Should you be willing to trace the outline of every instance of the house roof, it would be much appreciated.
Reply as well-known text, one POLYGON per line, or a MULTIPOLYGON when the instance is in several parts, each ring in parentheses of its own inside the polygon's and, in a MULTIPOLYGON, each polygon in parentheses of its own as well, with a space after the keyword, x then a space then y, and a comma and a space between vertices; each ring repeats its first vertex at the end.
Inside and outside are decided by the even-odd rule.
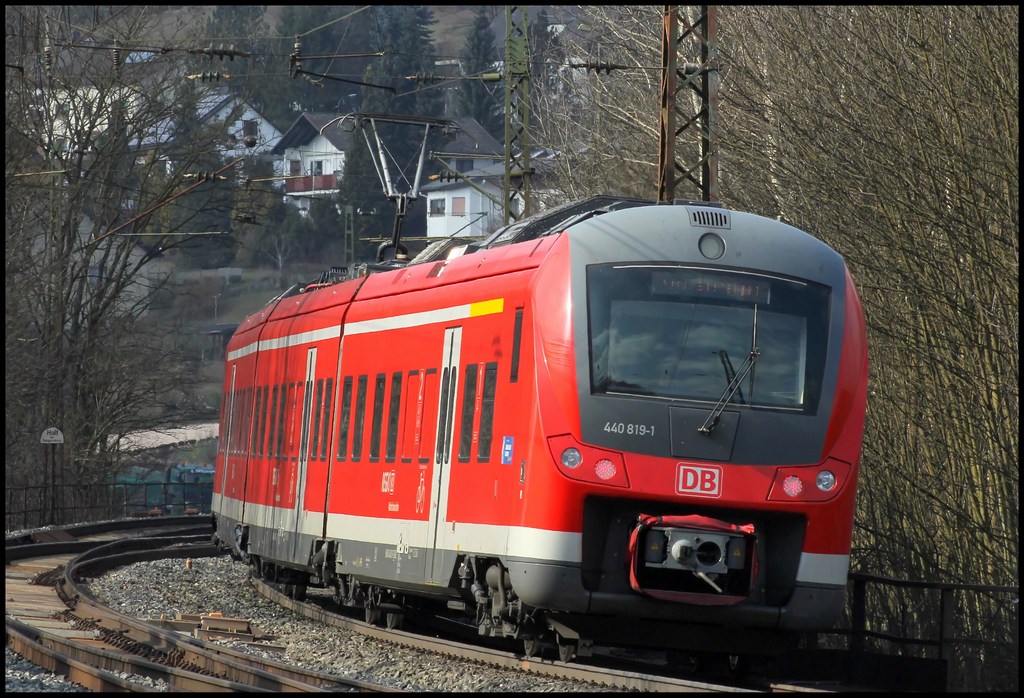
POLYGON ((471 157, 504 157, 504 147, 472 117, 465 117, 454 120, 457 127, 455 140, 444 146, 445 152, 471 157))
POLYGON ((340 151, 344 151, 348 147, 351 136, 351 132, 340 127, 341 117, 345 114, 335 113, 302 113, 287 130, 271 152, 275 154, 283 154, 286 149, 299 147, 308 143, 321 134, 336 148, 340 151), (330 123, 325 130, 323 127, 330 123))
MULTIPOLYGON (((462 177, 471 179, 477 182, 488 182, 499 187, 503 186, 504 181, 505 166, 504 162, 498 162, 461 173, 462 177)), ((544 156, 538 152, 531 161, 531 167, 533 171, 533 181, 536 182, 554 171, 555 164, 553 156, 544 156)), ((427 192, 441 191, 468 186, 459 180, 447 182, 437 180, 420 187, 420 191, 427 192)))

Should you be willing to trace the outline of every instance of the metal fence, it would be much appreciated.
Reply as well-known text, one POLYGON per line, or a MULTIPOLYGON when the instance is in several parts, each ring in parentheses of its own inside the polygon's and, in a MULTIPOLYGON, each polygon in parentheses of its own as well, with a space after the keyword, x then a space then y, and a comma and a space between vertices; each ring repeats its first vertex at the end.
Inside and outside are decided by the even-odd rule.
POLYGON ((816 674, 821 680, 838 680, 870 690, 882 688, 900 691, 1017 692, 1019 687, 1019 587, 910 581, 863 573, 850 573, 848 584, 848 601, 843 618, 832 631, 805 636, 806 645, 799 654, 802 675, 816 674))
POLYGON ((176 515, 189 513, 210 514, 213 483, 103 483, 57 487, 40 486, 5 489, 5 528, 9 531, 53 525, 60 525, 156 515, 176 515))

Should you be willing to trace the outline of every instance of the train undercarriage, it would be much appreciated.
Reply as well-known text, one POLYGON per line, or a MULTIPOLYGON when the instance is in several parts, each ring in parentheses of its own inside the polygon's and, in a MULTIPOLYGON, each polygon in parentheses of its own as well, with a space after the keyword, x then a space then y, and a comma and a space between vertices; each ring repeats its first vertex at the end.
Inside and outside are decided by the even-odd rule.
MULTIPOLYGON (((412 581, 348 573, 340 563, 339 541, 314 539, 307 565, 300 566, 255 555, 248 540, 248 526, 237 526, 231 543, 221 540, 234 557, 249 565, 252 576, 272 584, 292 599, 303 601, 309 587, 330 590, 332 601, 340 607, 360 611, 366 622, 399 629, 408 615, 439 617, 478 637, 519 643, 525 656, 554 655, 564 662, 591 655, 594 644, 667 650, 677 654, 676 664, 686 666, 702 655, 725 657, 737 651, 749 656, 774 654, 791 635, 767 626, 730 628, 680 616, 631 606, 596 615, 588 602, 578 610, 554 612, 525 603, 516 592, 508 566, 498 557, 466 554, 455 557, 448 583, 433 587, 412 581)), ((603 598, 636 599, 635 603, 658 604, 661 596, 685 602, 671 606, 689 608, 688 613, 720 613, 723 607, 713 605, 713 600, 725 601, 747 595, 754 580, 756 546, 751 530, 708 519, 668 517, 642 517, 628 546, 631 576, 626 571, 603 598), (700 595, 706 597, 703 602, 692 600, 700 595)), ((550 585, 562 598, 554 601, 558 608, 570 608, 577 593, 566 581, 563 589, 550 585)))
POLYGON ((424 595, 423 588, 402 590, 354 575, 333 573, 335 545, 330 541, 317 541, 321 546, 313 558, 313 572, 280 564, 250 553, 244 544, 228 546, 233 557, 249 566, 251 576, 270 584, 293 600, 304 601, 309 587, 332 590, 331 600, 341 608, 362 609, 365 622, 384 626, 390 629, 402 628, 406 613, 445 610, 448 617, 456 616, 461 624, 475 627, 478 636, 519 641, 527 658, 537 656, 549 650, 556 652, 560 660, 568 662, 579 656, 588 656, 593 643, 559 622, 550 620, 545 612, 522 603, 513 590, 508 571, 499 560, 468 555, 460 559, 451 587, 444 594, 424 595))

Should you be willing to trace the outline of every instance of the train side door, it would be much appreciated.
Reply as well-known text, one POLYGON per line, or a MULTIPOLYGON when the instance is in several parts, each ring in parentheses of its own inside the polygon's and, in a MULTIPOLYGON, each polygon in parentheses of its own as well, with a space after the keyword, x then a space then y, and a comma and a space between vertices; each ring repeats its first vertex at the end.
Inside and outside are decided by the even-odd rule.
POLYGON ((220 490, 222 499, 228 495, 228 486, 230 463, 229 463, 232 452, 233 445, 231 441, 234 417, 235 399, 235 382, 237 365, 233 365, 231 371, 231 378, 229 396, 229 402, 226 413, 226 422, 224 430, 219 434, 220 446, 223 453, 222 461, 223 467, 221 486, 220 490))
POLYGON ((427 556, 430 578, 435 581, 447 582, 443 561, 444 550, 437 547, 443 543, 448 494, 450 462, 453 445, 452 438, 455 404, 458 391, 462 327, 445 329, 437 418, 437 429, 433 460, 433 471, 428 524, 427 556))
POLYGON ((239 468, 238 443, 239 415, 235 412, 241 408, 242 398, 237 394, 236 381, 238 365, 233 365, 231 369, 231 381, 224 430, 219 436, 222 449, 221 497, 219 511, 226 519, 238 523, 243 522, 245 512, 244 481, 240 484, 238 480, 244 478, 246 465, 239 468))
POLYGON ((296 468, 296 481, 293 525, 286 527, 295 533, 293 555, 292 560, 306 551, 299 550, 305 516, 304 507, 306 476, 309 458, 310 429, 317 350, 314 346, 308 350, 304 396, 301 417, 301 424, 298 462, 296 468))

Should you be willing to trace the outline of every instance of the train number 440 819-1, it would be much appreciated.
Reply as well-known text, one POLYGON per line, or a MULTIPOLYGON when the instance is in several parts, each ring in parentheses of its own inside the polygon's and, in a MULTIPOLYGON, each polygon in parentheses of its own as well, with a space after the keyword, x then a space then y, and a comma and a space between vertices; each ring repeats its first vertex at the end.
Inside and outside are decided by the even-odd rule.
POLYGON ((655 430, 654 425, 639 424, 635 423, 613 422, 607 421, 603 431, 613 433, 630 435, 649 436, 654 436, 655 430))

